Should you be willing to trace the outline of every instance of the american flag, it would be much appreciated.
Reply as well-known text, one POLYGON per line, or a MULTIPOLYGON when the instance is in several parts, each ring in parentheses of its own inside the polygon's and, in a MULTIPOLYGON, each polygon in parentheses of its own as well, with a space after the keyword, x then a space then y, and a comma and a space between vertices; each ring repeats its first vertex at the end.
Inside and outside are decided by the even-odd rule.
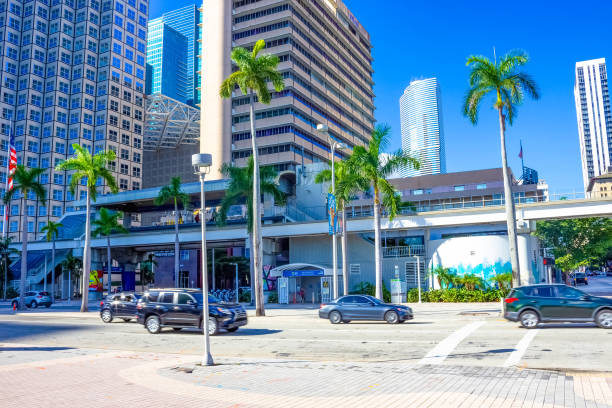
POLYGON ((7 191, 10 191, 13 187, 13 176, 16 170, 17 164, 17 159, 14 136, 11 131, 9 144, 8 149, 9 149, 8 172, 7 187, 7 191))

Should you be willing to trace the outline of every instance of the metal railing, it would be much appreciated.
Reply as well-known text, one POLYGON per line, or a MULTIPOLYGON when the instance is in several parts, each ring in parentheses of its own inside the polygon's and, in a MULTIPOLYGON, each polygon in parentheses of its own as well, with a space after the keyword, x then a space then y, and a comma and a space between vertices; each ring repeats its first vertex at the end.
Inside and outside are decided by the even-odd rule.
POLYGON ((408 246, 403 246, 383 247, 382 252, 383 258, 397 258, 402 257, 421 256, 425 255, 425 245, 410 245, 408 246))

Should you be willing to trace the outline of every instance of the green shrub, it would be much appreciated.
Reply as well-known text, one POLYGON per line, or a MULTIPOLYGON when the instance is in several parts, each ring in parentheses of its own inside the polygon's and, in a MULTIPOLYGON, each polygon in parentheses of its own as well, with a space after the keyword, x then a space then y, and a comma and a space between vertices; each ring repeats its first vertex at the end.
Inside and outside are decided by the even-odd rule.
POLYGON ((275 291, 271 291, 273 292, 269 292, 268 297, 268 303, 278 303, 278 293, 275 291))
POLYGON ((12 287, 8 287, 6 293, 7 299, 10 299, 15 298, 19 296, 19 291, 16 289, 12 287))
MULTIPOLYGON (((449 289, 442 289, 426 291, 422 291, 422 295, 421 297, 423 302, 430 302, 437 303, 441 302, 448 303, 487 302, 496 302, 507 295, 507 290, 489 290, 485 291, 481 290, 469 290, 462 288, 451 288, 449 289)), ((407 293, 407 302, 413 303, 418 301, 418 289, 414 288, 407 293)))
POLYGON ((239 293, 239 302, 244 303, 250 303, 251 301, 251 294, 250 290, 244 290, 239 293))
MULTIPOLYGON (((368 282, 364 282, 362 281, 355 286, 353 290, 348 293, 351 294, 361 294, 366 295, 375 296, 375 285, 368 282)), ((388 303, 391 302, 391 294, 383 281, 382 287, 383 297, 383 301, 388 303)))

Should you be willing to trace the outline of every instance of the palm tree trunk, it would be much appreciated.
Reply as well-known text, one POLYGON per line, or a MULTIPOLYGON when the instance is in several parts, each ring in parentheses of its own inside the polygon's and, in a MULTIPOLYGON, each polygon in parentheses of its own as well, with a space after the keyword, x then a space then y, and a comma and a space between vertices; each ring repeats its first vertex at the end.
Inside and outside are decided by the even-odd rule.
POLYGON ((107 264, 108 284, 108 292, 109 296, 111 294, 112 284, 112 276, 111 255, 110 236, 107 236, 107 264))
POLYGON ((347 241, 346 218, 346 209, 343 205, 342 216, 342 232, 341 239, 342 261, 343 288, 343 295, 348 295, 348 269, 347 260, 348 256, 347 251, 347 241))
POLYGON ((51 302, 54 303, 55 301, 55 239, 53 239, 52 244, 52 258, 51 289, 51 302))
POLYGON ((253 246, 252 248, 254 263, 256 316, 264 316, 265 312, 263 300, 262 261, 262 240, 260 222, 260 182, 257 145, 256 141, 254 99, 254 95, 251 91, 250 100, 250 121, 251 129, 252 151, 254 165, 253 168, 253 228, 253 246))
POLYGON ((27 196, 27 191, 23 191, 23 197, 21 201, 22 209, 22 248, 21 257, 22 255, 21 264, 20 290, 19 305, 18 304, 19 310, 25 310, 25 285, 27 277, 27 246, 28 242, 27 223, 27 211, 25 211, 25 199, 27 196))
POLYGON ((89 186, 88 185, 86 200, 86 217, 85 240, 83 258, 82 277, 81 281, 82 297, 80 312, 88 312, 88 286, 90 270, 91 254, 90 248, 91 244, 91 228, 90 213, 91 209, 90 192, 89 186))
POLYGON ((175 232, 174 255, 174 271, 175 287, 179 288, 179 273, 180 265, 179 258, 180 254, 179 243, 179 224, 178 207, 176 198, 174 199, 175 219, 175 232))
POLYGON ((378 299, 383 300, 382 287, 382 274, 381 251, 380 226, 380 206, 379 191, 377 185, 374 188, 374 206, 375 240, 375 281, 376 279, 375 290, 376 290, 375 294, 378 299))
POLYGON ((511 189, 510 178, 508 170, 505 137, 505 119, 501 108, 498 108, 500 129, 500 135, 502 163, 502 167, 504 183, 505 210, 507 219, 508 239, 511 265, 512 269, 512 283, 513 287, 520 286, 520 267, 518 255, 517 241, 516 222, 515 207, 511 189))

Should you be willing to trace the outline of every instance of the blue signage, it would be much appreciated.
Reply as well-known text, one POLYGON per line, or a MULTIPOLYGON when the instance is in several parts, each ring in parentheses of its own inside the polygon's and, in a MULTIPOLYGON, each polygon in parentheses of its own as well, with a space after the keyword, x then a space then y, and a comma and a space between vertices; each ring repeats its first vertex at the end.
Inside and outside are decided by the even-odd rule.
POLYGON ((287 270, 283 271, 283 277, 305 277, 324 276, 324 271, 320 269, 314 269, 310 270, 287 270))
POLYGON ((337 214, 336 197, 332 193, 328 194, 327 205, 328 220, 329 230, 329 235, 335 235, 337 231, 337 224, 338 218, 337 214))

